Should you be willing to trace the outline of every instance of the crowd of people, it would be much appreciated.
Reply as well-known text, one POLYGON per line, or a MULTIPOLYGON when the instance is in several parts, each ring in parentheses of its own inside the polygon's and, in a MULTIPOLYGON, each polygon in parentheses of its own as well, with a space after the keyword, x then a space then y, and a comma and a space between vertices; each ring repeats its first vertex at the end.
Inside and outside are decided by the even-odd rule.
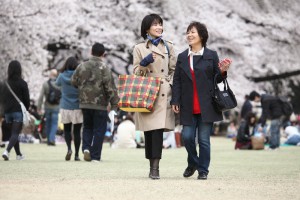
POLYGON ((244 104, 242 106, 240 115, 241 119, 238 128, 235 128, 235 134, 230 136, 236 139, 235 149, 264 149, 264 144, 267 144, 269 150, 278 150, 282 144, 281 139, 283 137, 287 138, 283 144, 292 145, 296 145, 300 146, 300 117, 292 113, 292 106, 288 102, 284 102, 281 97, 277 97, 272 95, 266 94, 260 94, 256 91, 252 91, 249 95, 246 95, 244 104))
MULTIPOLYGON (((10 127, 10 135, 9 142, 2 156, 5 160, 9 160, 11 150, 14 146, 18 160, 25 159, 20 149, 18 137, 22 129, 23 116, 20 104, 13 96, 13 92, 36 119, 45 117, 45 132, 48 146, 56 146, 55 137, 57 132, 59 114, 62 125, 67 149, 64 160, 69 161, 73 155, 72 142, 74 140, 74 161, 80 161, 80 146, 85 161, 98 163, 101 159, 102 147, 106 134, 109 129, 108 123, 114 123, 114 129, 109 131, 113 134, 109 138, 112 148, 145 148, 145 156, 149 161, 149 179, 160 179, 159 164, 162 157, 162 148, 185 146, 187 153, 187 166, 183 173, 183 177, 190 177, 197 171, 199 180, 206 180, 208 176, 211 157, 210 137, 214 129, 214 122, 223 120, 223 114, 214 107, 211 96, 215 75, 219 83, 227 76, 227 72, 232 61, 228 59, 220 61, 217 52, 207 48, 208 34, 207 28, 203 23, 197 22, 190 23, 186 31, 187 49, 176 56, 173 43, 163 38, 163 20, 158 14, 151 14, 145 16, 141 24, 141 37, 145 40, 135 45, 133 49, 133 63, 134 73, 144 72, 150 77, 161 77, 160 87, 153 111, 149 113, 138 112, 134 113, 124 113, 118 110, 118 103, 119 99, 116 86, 110 69, 104 61, 105 49, 104 45, 96 42, 91 49, 91 57, 86 61, 81 63, 74 57, 68 57, 59 73, 54 68, 49 72, 49 79, 42 86, 37 106, 31 110, 28 84, 22 79, 22 68, 20 62, 15 60, 10 62, 8 66, 8 77, 1 86, 1 95, 6 98, 1 98, 2 116, 10 127), (199 144, 199 152, 197 152, 196 144, 199 144), (6 85, 11 86, 11 92, 6 85), (179 118, 177 123, 175 117, 179 118)), ((263 128, 270 115, 271 125, 270 148, 275 149, 279 147, 279 137, 280 117, 279 108, 275 104, 274 98, 261 96, 256 92, 252 92, 249 100, 262 103, 262 115, 259 121, 263 128)), ((234 124, 229 126, 232 136, 237 130, 236 149, 252 149, 251 137, 256 131, 257 117, 253 111, 253 105, 247 100, 242 109, 242 121, 238 129, 234 124)), ((289 137, 295 140, 295 129, 287 129, 289 137)))

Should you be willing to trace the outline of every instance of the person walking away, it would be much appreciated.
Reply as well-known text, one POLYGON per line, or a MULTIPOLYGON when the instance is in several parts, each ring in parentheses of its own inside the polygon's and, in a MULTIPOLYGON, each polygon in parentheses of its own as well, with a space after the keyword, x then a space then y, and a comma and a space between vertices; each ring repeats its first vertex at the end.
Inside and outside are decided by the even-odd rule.
POLYGON ((75 155, 74 160, 76 161, 80 161, 79 155, 79 151, 81 142, 81 130, 83 119, 82 111, 79 107, 79 94, 78 89, 71 85, 71 78, 75 71, 79 63, 75 57, 69 57, 64 64, 58 77, 56 81, 57 86, 61 87, 62 96, 61 98, 60 105, 61 121, 64 125, 64 133, 65 139, 67 146, 67 153, 64 160, 68 161, 71 159, 72 151, 71 145, 72 137, 71 131, 73 130, 74 140, 75 151, 75 155))
POLYGON ((158 77, 162 78, 159 92, 152 112, 150 113, 135 113, 136 130, 140 131, 144 131, 145 137, 145 155, 146 159, 149 159, 150 167, 149 178, 154 179, 160 179, 159 170, 159 163, 162 155, 163 137, 163 132, 173 130, 175 126, 175 117, 170 105, 172 77, 173 77, 175 67, 176 59, 174 48, 172 43, 162 38, 163 28, 163 20, 158 14, 149 14, 144 17, 141 24, 141 35, 145 41, 135 45, 133 52, 133 59, 134 73, 138 73, 141 71, 146 72, 148 77, 158 77))
POLYGON ((6 162, 9 160, 9 154, 12 148, 14 147, 17 156, 16 159, 19 160, 23 160, 25 157, 21 152, 18 138, 23 126, 23 116, 20 104, 13 95, 6 84, 7 83, 15 94, 20 100, 28 110, 30 103, 30 97, 27 82, 23 80, 22 75, 22 68, 20 62, 16 60, 14 60, 9 63, 7 72, 8 76, 5 84, 3 84, 3 88, 1 93, 5 118, 7 124, 10 126, 9 129, 11 132, 11 134, 8 145, 2 156, 6 162))
POLYGON ((216 52, 207 48, 208 31, 205 25, 199 22, 191 22, 187 28, 186 37, 189 48, 178 55, 178 57, 174 77, 172 91, 172 98, 171 102, 173 111, 176 113, 180 113, 180 122, 183 126, 182 135, 188 155, 188 165, 183 174, 184 177, 191 177, 197 169, 198 173, 198 179, 205 180, 209 172, 210 156, 210 138, 213 128, 213 123, 216 121, 221 121, 223 118, 222 113, 214 108, 212 100, 212 95, 214 79, 215 75, 217 75, 217 81, 220 82, 224 79, 222 77, 227 77, 227 71, 231 62, 231 59, 226 59, 219 64, 219 59, 216 52), (199 157, 197 154, 195 139, 196 134, 197 134, 199 146, 199 157))
POLYGON ((105 52, 104 44, 95 43, 92 48, 91 56, 88 61, 84 62, 77 67, 71 79, 71 84, 79 89, 79 106, 82 110, 83 114, 83 135, 82 148, 84 155, 84 161, 90 161, 99 162, 101 158, 102 147, 105 133, 107 128, 107 124, 108 114, 107 109, 109 102, 111 105, 110 115, 116 113, 119 99, 111 71, 103 61, 105 52))
POLYGON ((37 108, 38 106, 38 111, 41 115, 42 111, 42 104, 45 110, 46 126, 47 144, 50 146, 55 146, 55 137, 57 132, 58 126, 58 120, 59 106, 61 95, 60 88, 57 87, 55 83, 56 81, 57 74, 57 70, 53 68, 50 72, 49 79, 45 82, 43 83, 39 98, 37 108))

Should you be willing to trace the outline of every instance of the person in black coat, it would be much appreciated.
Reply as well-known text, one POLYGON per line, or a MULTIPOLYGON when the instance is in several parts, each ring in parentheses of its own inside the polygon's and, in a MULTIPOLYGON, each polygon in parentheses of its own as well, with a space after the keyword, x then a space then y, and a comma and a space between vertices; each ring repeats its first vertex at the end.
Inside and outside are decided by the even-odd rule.
POLYGON ((244 119, 245 120, 248 113, 252 112, 252 107, 253 107, 249 99, 249 95, 246 95, 245 97, 245 101, 242 106, 241 111, 241 119, 244 119))
POLYGON ((223 61, 219 64, 219 59, 216 52, 207 48, 206 43, 208 38, 208 34, 206 26, 199 22, 193 22, 187 27, 186 37, 190 48, 179 54, 177 62, 173 81, 171 105, 175 113, 180 113, 180 122, 183 126, 182 136, 184 140, 185 146, 188 153, 188 166, 184 172, 183 177, 191 177, 197 169, 198 171, 198 179, 207 179, 209 163, 210 163, 210 137, 213 126, 213 122, 223 120, 222 112, 215 109, 212 101, 213 83, 215 75, 218 74, 218 82, 222 82, 222 76, 226 77, 231 60, 227 59, 223 61), (198 134, 198 139, 200 150, 199 157, 197 154, 195 142, 195 135, 198 134))
POLYGON ((20 151, 19 143, 18 138, 23 126, 23 116, 20 104, 13 95, 6 84, 7 83, 15 94, 23 103, 27 110, 28 110, 30 104, 30 100, 28 86, 26 82, 22 78, 22 73, 21 64, 16 60, 14 60, 9 63, 8 70, 8 77, 6 82, 2 84, 1 101, 3 105, 4 115, 5 113, 5 119, 9 126, 10 126, 11 134, 8 145, 2 156, 6 161, 9 160, 9 155, 10 151, 14 146, 17 156, 17 160, 23 160, 24 158, 20 151))
POLYGON ((249 99, 252 101, 259 102, 260 100, 262 107, 262 114, 258 122, 259 123, 263 126, 265 125, 267 119, 271 120, 270 131, 270 142, 269 140, 271 150, 274 150, 280 146, 280 128, 282 124, 281 121, 281 117, 284 116, 281 103, 279 101, 278 97, 277 97, 267 94, 260 95, 257 91, 252 91, 249 95, 249 99))

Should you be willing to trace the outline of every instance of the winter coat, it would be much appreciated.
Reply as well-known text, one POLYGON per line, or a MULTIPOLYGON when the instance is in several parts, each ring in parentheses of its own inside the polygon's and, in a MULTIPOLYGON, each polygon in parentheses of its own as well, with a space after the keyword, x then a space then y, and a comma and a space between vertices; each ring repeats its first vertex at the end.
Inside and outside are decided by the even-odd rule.
POLYGON ((175 126, 175 117, 174 113, 171 108, 170 102, 171 98, 171 86, 176 62, 176 58, 174 48, 172 43, 168 41, 163 42, 161 40, 157 46, 153 45, 148 39, 143 42, 135 45, 133 52, 133 60, 134 72, 137 73, 141 70, 147 71, 147 77, 160 77, 162 78, 159 92, 152 112, 148 113, 135 113, 136 130, 145 131, 156 130, 158 129, 173 130, 175 126), (157 54, 156 58, 154 62, 145 67, 139 65, 143 58, 151 53, 155 53, 157 54), (167 46, 166 48, 165 43, 167 46))
MULTIPOLYGON (((203 122, 212 122, 219 121, 223 119, 222 112, 216 110, 213 104, 212 97, 213 87, 213 83, 215 74, 220 74, 217 81, 219 82, 222 80, 221 73, 218 67, 219 59, 217 53, 207 48, 204 48, 203 56, 193 56, 193 60, 195 77, 196 81, 197 89, 201 111, 201 115, 203 122)), ((172 98, 171 105, 180 105, 180 123, 183 125, 192 125, 193 119, 193 85, 192 76, 189 64, 188 49, 183 52, 179 54, 176 66, 173 83, 172 94, 172 98)))
MULTIPOLYGON (((1 104, 3 104, 3 112, 6 113, 18 112, 22 112, 20 104, 18 102, 10 91, 7 86, 4 81, 1 85, 2 90, 1 93, 1 104)), ((22 79, 18 79, 20 80, 9 80, 8 83, 12 90, 23 103, 27 110, 29 109, 30 103, 30 98, 29 91, 27 83, 22 79)))
POLYGON ((102 110, 106 110, 109 103, 111 104, 111 109, 117 110, 117 106, 119 99, 114 81, 111 70, 105 64, 100 57, 92 56, 89 60, 79 65, 76 69, 71 79, 71 84, 79 89, 79 94, 80 108, 102 110))
POLYGON ((268 118, 272 120, 275 119, 279 119, 283 114, 281 106, 281 104, 279 101, 278 97, 277 97, 270 95, 265 94, 261 96, 262 114, 260 119, 259 122, 260 124, 261 122, 263 126, 268 118))
POLYGON ((74 72, 74 70, 67 70, 61 73, 60 73, 56 81, 56 85, 61 87, 61 90, 62 94, 60 104, 60 108, 64 109, 71 110, 79 109, 79 94, 78 89, 71 85, 71 78, 74 72))
POLYGON ((252 107, 253 107, 250 101, 251 100, 246 100, 243 105, 241 109, 241 117, 242 119, 246 119, 248 113, 252 112, 252 107))

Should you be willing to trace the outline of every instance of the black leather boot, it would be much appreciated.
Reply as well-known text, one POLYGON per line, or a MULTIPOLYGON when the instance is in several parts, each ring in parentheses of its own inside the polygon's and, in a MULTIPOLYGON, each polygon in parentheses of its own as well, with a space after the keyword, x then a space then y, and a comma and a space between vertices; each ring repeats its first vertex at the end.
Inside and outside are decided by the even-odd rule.
POLYGON ((150 169, 149 178, 154 179, 152 180, 159 179, 160 179, 159 170, 159 163, 160 159, 150 159, 150 169))

